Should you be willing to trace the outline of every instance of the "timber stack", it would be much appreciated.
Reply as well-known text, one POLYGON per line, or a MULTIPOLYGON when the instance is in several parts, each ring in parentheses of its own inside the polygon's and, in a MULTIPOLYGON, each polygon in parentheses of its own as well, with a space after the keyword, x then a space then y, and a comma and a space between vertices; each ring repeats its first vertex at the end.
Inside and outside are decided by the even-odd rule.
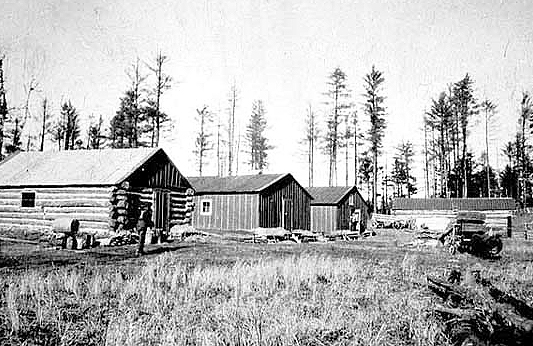
POLYGON ((139 212, 139 197, 132 191, 128 182, 124 182, 118 187, 114 188, 111 194, 109 222, 109 231, 114 232, 120 232, 124 230, 128 230, 134 228, 139 212))
POLYGON ((533 338, 533 308, 522 300, 496 287, 488 280, 480 277, 479 272, 468 273, 473 280, 462 280, 462 273, 453 269, 447 280, 428 276, 427 280, 428 288, 444 300, 444 304, 435 306, 435 312, 442 317, 445 326, 444 330, 454 345, 530 345, 533 338))

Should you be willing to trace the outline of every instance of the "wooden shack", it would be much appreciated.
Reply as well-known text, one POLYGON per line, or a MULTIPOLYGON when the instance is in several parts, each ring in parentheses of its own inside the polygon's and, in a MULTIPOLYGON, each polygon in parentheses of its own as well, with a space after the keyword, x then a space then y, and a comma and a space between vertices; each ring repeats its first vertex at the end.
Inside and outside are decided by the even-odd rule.
POLYGON ((82 150, 51 152, 21 152, 10 157, 0 164, 0 227, 41 230, 50 230, 55 219, 78 219, 80 223, 80 230, 95 233, 134 228, 139 216, 142 203, 152 203, 155 227, 159 229, 168 230, 173 224, 190 224, 193 206, 191 186, 162 149, 156 148, 82 150))
POLYGON ((261 174, 225 177, 187 177, 195 191, 195 209, 193 217, 193 226, 199 229, 208 230, 251 230, 259 227, 266 228, 281 227, 288 230, 298 229, 309 230, 310 224, 310 203, 313 197, 294 178, 291 174, 261 174))
POLYGON ((355 212, 359 214, 359 220, 362 220, 365 226, 369 217, 369 208, 366 202, 359 192, 356 186, 347 186, 343 187, 308 187, 307 189, 314 198, 311 203, 311 231, 328 234, 335 231, 350 229, 350 222, 351 208, 355 207, 355 212))
POLYGON ((440 219, 445 220, 441 224, 445 224, 447 219, 452 219, 456 216, 458 212, 464 212, 471 211, 484 213, 486 216, 486 223, 490 226, 503 228, 507 226, 507 219, 517 208, 516 201, 511 198, 408 198, 395 198, 392 204, 392 214, 394 215, 417 219, 417 223, 426 225, 431 228, 430 224, 435 222, 440 219))

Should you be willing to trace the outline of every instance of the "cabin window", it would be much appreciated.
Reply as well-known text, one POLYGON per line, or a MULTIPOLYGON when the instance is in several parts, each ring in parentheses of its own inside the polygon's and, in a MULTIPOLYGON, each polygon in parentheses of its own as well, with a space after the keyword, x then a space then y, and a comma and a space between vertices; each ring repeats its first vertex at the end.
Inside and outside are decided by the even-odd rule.
POLYGON ((35 192, 22 192, 21 197, 21 207, 35 207, 35 192))
POLYGON ((212 200, 208 199, 201 201, 201 215, 211 215, 212 213, 212 200))

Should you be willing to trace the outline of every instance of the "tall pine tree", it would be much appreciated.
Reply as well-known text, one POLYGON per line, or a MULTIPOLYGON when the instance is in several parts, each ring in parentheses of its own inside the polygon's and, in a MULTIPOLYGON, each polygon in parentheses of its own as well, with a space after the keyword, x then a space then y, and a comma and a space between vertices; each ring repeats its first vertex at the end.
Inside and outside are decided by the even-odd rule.
POLYGON ((268 151, 273 147, 269 145, 267 139, 264 134, 267 126, 265 115, 266 112, 262 100, 257 100, 253 102, 252 111, 246 133, 246 139, 250 149, 250 164, 252 169, 261 172, 267 167, 268 163, 267 159, 268 157, 268 151))
POLYGON ((369 133, 370 149, 372 156, 372 166, 373 170, 372 187, 372 204, 374 211, 376 211, 377 203, 378 157, 381 148, 386 126, 385 115, 385 109, 383 105, 385 98, 381 95, 383 84, 385 80, 381 71, 377 70, 372 66, 371 72, 365 76, 364 82, 365 94, 365 113, 370 117, 370 126, 369 133))

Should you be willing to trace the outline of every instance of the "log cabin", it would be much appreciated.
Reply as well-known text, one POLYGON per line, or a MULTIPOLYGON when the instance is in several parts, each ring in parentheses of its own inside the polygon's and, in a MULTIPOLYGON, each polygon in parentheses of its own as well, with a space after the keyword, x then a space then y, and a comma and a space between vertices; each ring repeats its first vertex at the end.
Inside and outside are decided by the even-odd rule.
POLYGON ((351 207, 355 208, 355 212, 359 214, 359 219, 366 225, 369 215, 369 208, 366 202, 358 190, 356 186, 346 186, 344 187, 308 187, 307 189, 314 198, 311 203, 311 231, 320 233, 329 234, 336 231, 346 231, 350 229, 350 223, 351 207))
POLYGON ((458 212, 470 211, 481 212, 486 215, 486 224, 491 227, 500 228, 506 228, 508 219, 517 208, 516 200, 509 198, 409 198, 394 198, 392 205, 392 214, 394 215, 417 219, 417 223, 424 224, 430 228, 440 228, 446 225, 446 220, 450 220, 454 218, 458 212), (439 223, 441 219, 445 221, 439 223), (437 224, 433 227, 432 223, 437 224))
POLYGON ((51 230, 56 219, 76 219, 80 221, 80 231, 91 233, 105 233, 134 228, 140 214, 140 209, 143 204, 152 203, 155 227, 161 230, 168 230, 173 224, 190 224, 193 207, 193 191, 189 183, 162 149, 158 148, 128 149, 79 150, 50 152, 19 152, 0 163, 0 228, 16 228, 26 230, 51 230))
POLYGON ((299 184, 292 175, 288 174, 265 174, 222 177, 187 177, 195 192, 195 209, 193 217, 193 226, 198 229, 207 230, 231 231, 240 230, 251 230, 259 227, 264 228, 274 228, 279 227, 289 230, 310 230, 310 203, 312 198, 308 191, 299 184))

